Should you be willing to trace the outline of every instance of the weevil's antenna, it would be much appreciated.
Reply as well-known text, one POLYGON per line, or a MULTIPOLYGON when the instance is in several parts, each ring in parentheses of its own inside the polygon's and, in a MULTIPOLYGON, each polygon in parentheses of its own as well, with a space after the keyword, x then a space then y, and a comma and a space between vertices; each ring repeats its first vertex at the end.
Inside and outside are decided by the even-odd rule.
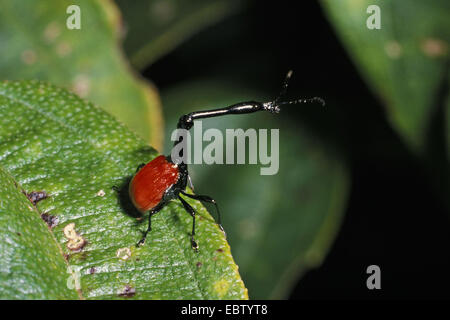
POLYGON ((291 78, 293 71, 291 70, 289 70, 284 80, 280 93, 273 102, 273 105, 277 105, 279 100, 286 95, 287 90, 290 78, 291 78))
POLYGON ((292 70, 289 70, 287 74, 283 83, 281 91, 274 101, 263 103, 263 109, 273 113, 278 113, 280 110, 279 106, 283 105, 303 103, 312 103, 317 102, 321 104, 323 106, 325 106, 325 102, 322 98, 318 97, 309 98, 303 99, 298 99, 289 101, 281 102, 280 101, 286 94, 288 86, 288 84, 293 72, 292 70))
POLYGON ((277 104, 278 106, 283 105, 289 104, 308 103, 312 103, 317 102, 321 104, 323 106, 325 106, 325 100, 319 97, 314 97, 312 98, 303 99, 291 100, 293 101, 280 102, 277 104))

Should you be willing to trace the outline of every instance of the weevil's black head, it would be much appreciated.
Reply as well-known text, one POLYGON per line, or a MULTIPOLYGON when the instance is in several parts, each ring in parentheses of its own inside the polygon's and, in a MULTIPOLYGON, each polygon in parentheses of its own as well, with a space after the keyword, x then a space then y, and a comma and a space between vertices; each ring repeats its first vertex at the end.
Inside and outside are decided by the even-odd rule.
POLYGON ((192 128, 193 124, 193 119, 191 115, 192 114, 187 114, 181 117, 180 118, 177 127, 179 129, 184 129, 189 130, 192 128))
POLYGON ((191 129, 193 125, 193 118, 191 114, 187 114, 180 117, 177 126, 177 140, 175 140, 171 155, 167 157, 169 161, 175 164, 180 165, 184 165, 187 171, 187 166, 185 162, 186 158, 183 152, 187 150, 187 141, 184 140, 187 139, 187 133, 182 131, 191 129), (178 150, 177 146, 182 148, 178 150))

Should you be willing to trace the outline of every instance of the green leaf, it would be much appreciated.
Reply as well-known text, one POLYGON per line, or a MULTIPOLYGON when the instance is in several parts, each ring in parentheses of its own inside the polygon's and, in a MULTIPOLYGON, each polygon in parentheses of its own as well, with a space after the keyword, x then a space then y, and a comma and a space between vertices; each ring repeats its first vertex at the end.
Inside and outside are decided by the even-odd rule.
POLYGON ((13 180, 1 172, 2 200, 8 211, 8 221, 1 217, 2 239, 1 247, 2 253, 0 287, 17 288, 2 293, 2 298, 74 298, 74 292, 62 287, 63 276, 69 277, 64 263, 69 264, 75 278, 79 276, 81 297, 88 299, 245 299, 247 294, 223 234, 205 209, 198 202, 187 200, 198 212, 197 238, 200 248, 197 254, 190 246, 192 219, 177 201, 171 203, 152 219, 152 229, 144 246, 135 247, 146 227, 146 221, 139 225, 138 216, 127 196, 127 185, 137 166, 154 158, 158 154, 108 114, 65 90, 37 81, 14 81, 0 83, 0 164, 26 192, 45 191, 49 197, 37 202, 37 208, 28 209, 26 202, 15 188, 13 180), (43 213, 52 226, 45 229, 38 215, 43 213), (8 273, 17 263, 25 271, 15 274, 8 273), (13 259, 3 259, 19 249, 27 254, 16 254, 13 259), (28 295, 27 285, 37 289, 28 295), (121 188, 119 194, 113 190, 113 185, 121 188), (53 269, 55 275, 53 280, 48 272, 53 269), (47 261, 51 262, 52 269, 47 269, 47 261), (76 244, 85 243, 76 251, 76 244), (20 239, 16 232, 23 234, 20 239))
POLYGON ((436 96, 445 80, 444 76, 449 66, 450 12, 450 3, 445 0, 428 1, 412 0, 376 2, 368 0, 344 0, 340 1, 322 0, 323 6, 342 41, 363 76, 387 108, 387 114, 392 125, 414 151, 421 154, 425 151, 426 137, 432 123, 432 119, 438 108, 436 96), (381 17, 381 29, 367 29, 366 20, 374 13, 366 13, 367 7, 374 4, 379 5, 381 17))
POLYGON ((177 0, 137 0, 132 1, 120 0, 116 0, 123 13, 127 28, 127 35, 124 42, 124 47, 133 65, 139 69, 143 69, 156 60, 167 53, 199 31, 223 19, 227 16, 238 10, 243 4, 235 0, 193 0, 189 1, 177 0))
POLYGON ((159 97, 153 85, 141 79, 131 71, 119 47, 118 38, 120 31, 120 14, 112 1, 99 1, 81 0, 76 2, 81 11, 81 30, 66 28, 66 20, 72 15, 65 12, 73 2, 68 0, 54 1, 20 1, 5 0, 0 2, 0 47, 5 48, 0 58, 0 79, 37 79, 46 80, 69 89, 82 97, 92 101, 115 116, 152 145, 160 148, 162 141, 162 121, 159 97))
POLYGON ((68 265, 63 258, 62 249, 45 223, 40 217, 38 212, 12 177, 0 167, 0 250, 2 259, 0 259, 0 280, 1 286, 0 299, 38 299, 44 297, 50 299, 77 298, 77 292, 67 287, 67 280, 70 276, 68 265))
MULTIPOLYGON (((286 298, 292 287, 304 272, 321 264, 335 238, 342 220, 348 193, 349 179, 346 166, 333 147, 325 144, 302 125, 301 120, 289 115, 289 108, 285 108, 279 116, 267 113, 206 119, 202 121, 203 131, 209 128, 217 128, 225 133, 225 129, 240 128, 246 130, 250 128, 279 128, 280 160, 278 173, 271 176, 260 175, 260 169, 264 165, 189 165, 189 171, 192 178, 196 193, 209 195, 218 201, 222 215, 223 224, 226 231, 242 276, 252 299, 286 298)), ((197 110, 223 107, 238 102, 251 100, 264 101, 271 98, 247 87, 212 79, 177 86, 162 93, 167 121, 166 137, 170 137, 180 115, 197 110)), ((170 150, 171 142, 165 141, 166 150, 170 150)), ((203 148, 210 143, 204 141, 203 148)))

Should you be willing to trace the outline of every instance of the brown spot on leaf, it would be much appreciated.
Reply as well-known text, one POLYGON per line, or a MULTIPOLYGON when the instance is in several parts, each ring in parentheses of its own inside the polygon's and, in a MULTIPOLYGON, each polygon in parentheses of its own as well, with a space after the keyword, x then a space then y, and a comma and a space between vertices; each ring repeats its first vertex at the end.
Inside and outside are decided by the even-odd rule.
POLYGON ((197 262, 196 265, 197 268, 199 268, 203 265, 202 264, 201 262, 197 262))
POLYGON ((75 227, 75 223, 69 223, 69 224, 65 226, 63 230, 64 234, 65 237, 69 240, 66 245, 68 249, 72 250, 73 251, 78 251, 82 250, 87 243, 87 242, 81 235, 76 232, 75 227))
POLYGON ((136 292, 135 288, 131 287, 130 285, 126 285, 122 292, 119 293, 119 296, 122 297, 127 297, 125 298, 133 297, 136 293, 136 292))
POLYGON ((77 237, 78 235, 76 231, 75 230, 75 223, 70 223, 66 225, 63 230, 64 234, 64 236, 68 239, 73 239, 77 237))
POLYGON ((44 191, 33 191, 27 194, 26 194, 29 200, 35 205, 40 201, 48 197, 48 194, 44 191))
POLYGON ((88 274, 95 274, 96 272, 96 268, 95 267, 91 267, 88 272, 90 273, 88 274))
POLYGON ((51 228, 55 227, 58 223, 59 221, 58 217, 51 215, 47 213, 43 213, 42 212, 41 217, 47 224, 50 228, 51 228))
POLYGON ((131 257, 132 253, 130 249, 131 248, 125 247, 123 248, 121 248, 116 251, 116 257, 124 261, 128 260, 131 257))
POLYGON ((72 251, 76 251, 76 252, 80 251, 84 248, 87 243, 86 240, 82 237, 80 236, 73 239, 69 240, 66 247, 72 251))
POLYGON ((217 252, 222 253, 223 251, 224 250, 220 248, 216 250, 217 252))

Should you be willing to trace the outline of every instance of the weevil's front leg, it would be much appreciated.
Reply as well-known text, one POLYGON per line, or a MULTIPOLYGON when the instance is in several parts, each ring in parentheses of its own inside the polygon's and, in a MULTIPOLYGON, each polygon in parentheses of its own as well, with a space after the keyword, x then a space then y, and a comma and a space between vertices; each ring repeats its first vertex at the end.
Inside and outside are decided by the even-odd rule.
POLYGON ((162 202, 160 203, 149 211, 148 223, 148 227, 144 234, 142 238, 137 244, 137 246, 141 246, 141 245, 145 244, 145 242, 147 235, 151 230, 151 217, 155 214, 159 212, 166 204, 165 202, 162 202))
POLYGON ((183 191, 181 191, 182 194, 196 200, 203 202, 211 203, 214 204, 217 212, 218 219, 217 223, 219 227, 225 235, 225 232, 222 226, 220 211, 217 203, 214 199, 208 196, 204 195, 189 194, 183 191))
POLYGON ((194 238, 195 236, 195 211, 184 199, 179 196, 178 196, 186 211, 192 216, 193 220, 192 230, 191 237, 191 245, 193 249, 197 251, 199 247, 197 243, 194 238))

